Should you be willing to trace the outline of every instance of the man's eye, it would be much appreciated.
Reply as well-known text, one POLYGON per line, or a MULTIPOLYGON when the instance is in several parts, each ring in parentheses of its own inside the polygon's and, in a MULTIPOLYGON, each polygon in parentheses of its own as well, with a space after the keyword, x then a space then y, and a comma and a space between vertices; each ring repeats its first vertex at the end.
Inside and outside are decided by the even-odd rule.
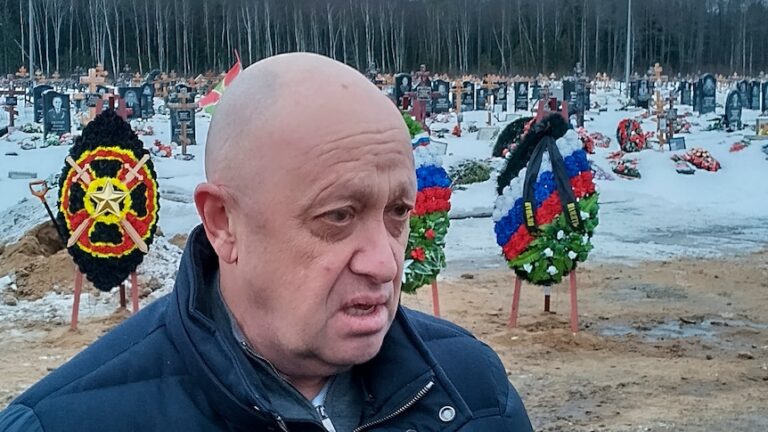
POLYGON ((399 205, 397 205, 392 208, 392 212, 395 216, 399 218, 406 218, 411 210, 411 207, 407 205, 403 204, 399 205))
POLYGON ((343 224, 349 222, 353 217, 353 212, 347 209, 338 209, 325 213, 324 217, 329 221, 336 224, 343 224))

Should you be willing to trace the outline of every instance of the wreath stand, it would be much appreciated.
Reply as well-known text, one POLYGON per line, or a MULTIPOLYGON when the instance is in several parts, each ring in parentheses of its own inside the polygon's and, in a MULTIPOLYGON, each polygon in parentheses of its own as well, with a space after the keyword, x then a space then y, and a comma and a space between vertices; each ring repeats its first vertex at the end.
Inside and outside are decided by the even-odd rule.
MULTIPOLYGON (((574 334, 578 332, 578 317, 577 294, 577 283, 575 270, 570 272, 569 276, 570 284, 570 301, 571 305, 570 314, 570 320, 571 330, 574 334)), ((516 328, 519 311, 519 303, 522 284, 522 280, 516 276, 515 285, 508 324, 508 328, 516 328)), ((549 312, 550 299, 548 293, 545 297, 545 311, 549 312)))
POLYGON ((432 295, 433 315, 436 317, 440 317, 440 312, 439 297, 437 281, 434 280, 431 285, 432 290, 432 295))
MULTIPOLYGON (((78 267, 75 265, 74 284, 74 290, 72 316, 70 330, 77 330, 78 322, 80 298, 81 296, 84 279, 84 275, 80 272, 78 267)), ((135 314, 139 311, 138 280, 136 271, 130 274, 132 308, 133 314, 135 314)), ((119 284, 120 308, 124 310, 127 306, 126 291, 125 283, 119 284)))

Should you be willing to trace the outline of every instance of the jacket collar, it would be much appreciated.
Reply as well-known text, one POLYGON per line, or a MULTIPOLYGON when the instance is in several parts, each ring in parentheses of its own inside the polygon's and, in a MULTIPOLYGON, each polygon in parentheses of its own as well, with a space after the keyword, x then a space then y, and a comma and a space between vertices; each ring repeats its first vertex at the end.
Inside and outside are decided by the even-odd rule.
MULTIPOLYGON (((168 325, 174 341, 189 369, 208 393, 208 401, 225 417, 237 425, 253 425, 254 421, 275 421, 276 417, 264 380, 274 380, 274 376, 257 372, 230 330, 220 325, 220 314, 212 301, 218 267, 218 259, 207 238, 201 224, 190 233, 181 262, 168 315, 168 325)), ((467 416, 469 411, 414 328, 404 308, 399 307, 394 321, 384 340, 381 350, 374 359, 353 369, 354 373, 361 378, 367 398, 363 422, 375 421, 397 411, 427 388, 431 399, 451 404, 467 416)))

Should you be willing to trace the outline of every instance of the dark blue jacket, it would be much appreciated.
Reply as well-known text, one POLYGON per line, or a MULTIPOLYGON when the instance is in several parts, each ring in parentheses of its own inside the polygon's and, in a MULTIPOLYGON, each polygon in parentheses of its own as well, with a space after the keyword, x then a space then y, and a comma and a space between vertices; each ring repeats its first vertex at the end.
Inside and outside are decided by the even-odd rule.
MULTIPOLYGON (((198 227, 191 234, 182 261, 173 293, 156 301, 25 392, 0 414, 0 432, 69 431, 87 432, 152 431, 324 431, 320 423, 287 418, 274 410, 262 381, 275 378, 258 373, 231 333, 216 325, 210 294, 217 272, 217 259, 202 229, 198 227)), ((493 350, 456 325, 401 307, 378 355, 368 363, 356 367, 353 372, 360 375, 366 395, 360 431, 532 431, 531 425, 520 398, 507 379, 504 368, 493 350)))

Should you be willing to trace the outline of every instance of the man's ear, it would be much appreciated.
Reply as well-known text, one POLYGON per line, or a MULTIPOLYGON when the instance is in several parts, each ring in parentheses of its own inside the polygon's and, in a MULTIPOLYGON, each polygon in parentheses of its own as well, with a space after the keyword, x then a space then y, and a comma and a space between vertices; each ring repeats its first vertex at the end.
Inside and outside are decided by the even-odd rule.
POLYGON ((232 220, 232 203, 228 201, 226 192, 219 186, 209 183, 202 183, 195 188, 194 199, 198 213, 203 223, 209 241, 221 260, 229 264, 235 263, 237 259, 236 237, 232 220))

